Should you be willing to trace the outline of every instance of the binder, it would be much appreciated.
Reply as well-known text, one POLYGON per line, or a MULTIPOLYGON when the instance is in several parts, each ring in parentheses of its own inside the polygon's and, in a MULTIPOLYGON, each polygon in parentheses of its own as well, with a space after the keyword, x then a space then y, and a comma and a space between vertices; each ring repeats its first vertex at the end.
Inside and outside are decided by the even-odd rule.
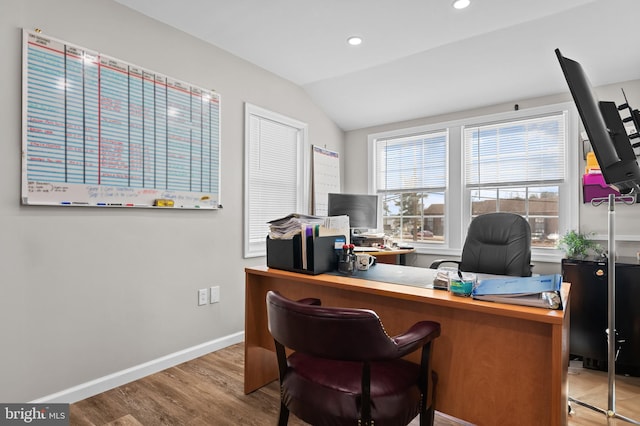
POLYGON ((552 274, 550 275, 544 275, 528 277, 517 277, 491 278, 480 280, 478 284, 471 294, 474 299, 519 305, 561 310, 563 307, 560 291, 563 277, 559 274, 552 274))

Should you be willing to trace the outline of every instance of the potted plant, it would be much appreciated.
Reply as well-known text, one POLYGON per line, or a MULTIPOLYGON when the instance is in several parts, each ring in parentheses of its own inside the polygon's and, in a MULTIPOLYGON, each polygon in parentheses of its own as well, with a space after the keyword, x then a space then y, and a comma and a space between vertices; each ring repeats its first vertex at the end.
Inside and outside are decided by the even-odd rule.
POLYGON ((590 252, 594 252, 598 256, 602 254, 603 250, 601 246, 593 240, 591 240, 587 234, 584 234, 574 230, 568 230, 558 241, 558 247, 565 252, 568 258, 573 259, 584 259, 590 252))

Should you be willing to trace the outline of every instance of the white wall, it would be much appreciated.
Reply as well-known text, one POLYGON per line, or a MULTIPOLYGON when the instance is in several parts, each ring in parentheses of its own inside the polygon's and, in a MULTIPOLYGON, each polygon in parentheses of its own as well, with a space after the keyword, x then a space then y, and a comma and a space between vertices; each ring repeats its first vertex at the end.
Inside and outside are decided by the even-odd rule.
POLYGON ((264 258, 242 259, 243 163, 243 103, 250 102, 309 124, 309 141, 342 152, 344 134, 297 86, 206 43, 150 19, 110 0, 2 0, 0 19, 0 94, 0 274, 0 402, 23 402, 35 400, 174 353, 231 336, 241 336, 244 329, 244 267, 264 263, 264 258), (22 29, 40 28, 46 34, 200 86, 214 89, 222 95, 222 211, 187 211, 41 207, 20 205, 21 107, 21 63, 22 29), (197 307, 197 289, 220 285, 221 303, 197 307))
MULTIPOLYGON (((472 117, 476 117, 498 113, 512 111, 515 103, 519 105, 520 110, 571 101, 568 89, 566 93, 532 99, 518 100, 508 103, 433 117, 426 117, 414 120, 389 124, 347 132, 346 136, 344 157, 348 158, 349 166, 345 171, 345 192, 366 192, 368 188, 367 140, 368 135, 392 130, 457 120, 472 117)), ((617 255, 635 257, 640 248, 640 204, 631 206, 625 205, 616 205, 616 227, 617 255)), ((573 227, 584 232, 596 234, 592 237, 598 240, 606 249, 607 227, 607 209, 605 205, 595 207, 588 204, 580 204, 580 221, 573 227)), ((621 88, 625 90, 631 106, 640 109, 640 79, 596 88, 596 93, 600 100, 614 101, 617 105, 624 103, 621 88)), ((535 262, 535 273, 560 273, 560 264, 535 262)), ((413 264, 420 266, 428 266, 432 260, 440 256, 417 255, 413 260, 413 264)), ((584 172, 585 160, 581 159, 578 179, 584 172)), ((558 79, 564 78, 558 66, 558 79)))

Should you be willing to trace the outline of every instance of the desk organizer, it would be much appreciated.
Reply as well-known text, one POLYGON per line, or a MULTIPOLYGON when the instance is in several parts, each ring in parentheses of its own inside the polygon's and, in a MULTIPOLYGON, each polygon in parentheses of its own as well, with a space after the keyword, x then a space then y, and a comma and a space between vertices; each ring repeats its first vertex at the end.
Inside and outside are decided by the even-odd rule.
POLYGON ((272 239, 267 236, 267 267, 314 275, 336 270, 337 266, 336 240, 341 241, 345 241, 345 236, 332 236, 314 237, 306 238, 306 251, 307 263, 306 268, 303 268, 302 255, 302 239, 301 235, 297 235, 290 239, 272 239))

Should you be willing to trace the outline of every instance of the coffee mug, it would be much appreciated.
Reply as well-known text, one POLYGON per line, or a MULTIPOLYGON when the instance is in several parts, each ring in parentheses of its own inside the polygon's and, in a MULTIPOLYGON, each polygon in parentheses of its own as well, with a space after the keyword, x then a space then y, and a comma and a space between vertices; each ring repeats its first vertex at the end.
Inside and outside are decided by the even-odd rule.
POLYGON ((357 256, 357 269, 362 271, 367 270, 373 265, 376 259, 375 256, 370 255, 365 253, 359 253, 355 256, 357 256))

